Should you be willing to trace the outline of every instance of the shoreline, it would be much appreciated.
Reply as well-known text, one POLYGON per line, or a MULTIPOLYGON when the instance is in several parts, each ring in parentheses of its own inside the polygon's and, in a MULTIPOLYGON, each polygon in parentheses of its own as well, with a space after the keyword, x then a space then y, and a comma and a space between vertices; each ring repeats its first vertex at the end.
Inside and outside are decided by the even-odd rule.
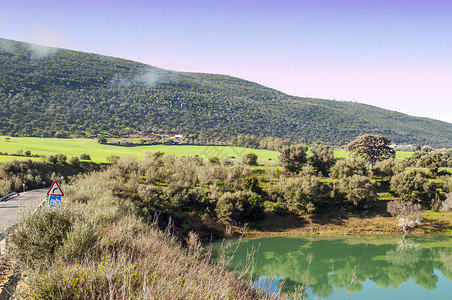
MULTIPOLYGON (((394 217, 384 217, 380 216, 365 218, 356 217, 340 218, 333 218, 314 216, 283 216, 271 213, 263 219, 250 224, 249 228, 233 227, 234 231, 246 238, 275 237, 289 237, 338 236, 384 236, 403 235, 403 233, 397 226, 397 219, 394 217)), ((411 230, 406 233, 407 236, 439 235, 452 235, 452 213, 443 214, 432 212, 425 213, 423 224, 417 228, 411 230)))

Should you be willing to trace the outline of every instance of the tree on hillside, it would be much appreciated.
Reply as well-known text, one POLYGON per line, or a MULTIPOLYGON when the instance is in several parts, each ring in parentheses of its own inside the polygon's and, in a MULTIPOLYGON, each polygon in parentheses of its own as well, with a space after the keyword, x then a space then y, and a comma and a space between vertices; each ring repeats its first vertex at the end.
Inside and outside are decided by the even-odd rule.
POLYGON ((389 147, 390 141, 387 137, 379 135, 366 134, 358 137, 347 145, 347 149, 354 154, 366 157, 370 163, 370 168, 372 169, 376 161, 396 156, 395 155, 395 150, 389 147))
POLYGON ((307 146, 303 144, 297 144, 281 149, 279 159, 283 167, 289 171, 296 173, 300 171, 303 166, 307 161, 307 146))

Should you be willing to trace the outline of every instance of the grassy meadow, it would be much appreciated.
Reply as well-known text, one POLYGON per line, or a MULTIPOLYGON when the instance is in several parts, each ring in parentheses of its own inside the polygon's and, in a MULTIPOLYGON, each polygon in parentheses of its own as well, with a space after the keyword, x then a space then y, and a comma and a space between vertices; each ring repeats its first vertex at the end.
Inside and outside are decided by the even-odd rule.
MULTIPOLYGON (((52 155, 60 153, 64 154, 69 158, 72 156, 79 156, 84 153, 89 153, 93 162, 106 162, 108 156, 133 156, 141 160, 146 152, 155 152, 160 151, 166 154, 172 154, 178 157, 183 156, 217 157, 224 158, 233 156, 238 158, 249 152, 254 152, 258 156, 260 161, 276 160, 280 154, 276 151, 230 146, 211 146, 189 145, 163 145, 141 146, 123 146, 99 144, 96 139, 70 138, 66 139, 56 138, 22 137, 11 137, 9 142, 6 141, 5 136, 0 136, 0 152, 14 154, 18 150, 31 151, 32 155, 52 155)), ((25 159, 39 160, 39 158, 0 155, 0 161, 8 161, 14 158, 18 160, 27 160, 25 159)), ((414 153, 409 151, 398 151, 395 157, 401 159, 409 157, 414 153)), ((335 158, 345 158, 349 156, 349 152, 344 150, 335 150, 335 158)))
MULTIPOLYGON (((261 160, 277 159, 279 153, 275 151, 228 146, 209 146, 187 145, 163 145, 141 146, 126 146, 106 145, 100 144, 94 139, 84 139, 80 138, 74 139, 45 138, 31 137, 11 137, 9 142, 5 141, 5 136, 0 136, 0 152, 14 154, 18 150, 31 151, 32 155, 36 154, 41 155, 53 155, 59 153, 63 153, 69 158, 72 156, 79 156, 84 153, 90 154, 92 160, 96 162, 105 162, 109 156, 133 156, 141 160, 144 156, 145 152, 155 152, 160 151, 166 154, 172 154, 178 157, 183 156, 217 157, 222 158, 233 156, 240 157, 247 153, 252 152, 256 153, 261 160)), ((26 157, 16 157, 0 155, 0 161, 12 160, 12 158, 23 159, 30 159, 26 157)), ((40 158, 31 158, 35 160, 40 158)))

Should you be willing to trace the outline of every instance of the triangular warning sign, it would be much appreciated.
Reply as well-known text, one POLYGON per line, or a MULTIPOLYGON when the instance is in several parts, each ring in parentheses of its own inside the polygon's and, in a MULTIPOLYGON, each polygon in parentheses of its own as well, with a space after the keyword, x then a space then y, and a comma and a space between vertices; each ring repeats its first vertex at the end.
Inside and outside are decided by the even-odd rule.
POLYGON ((61 189, 57 181, 53 181, 53 182, 50 188, 47 193, 48 196, 64 196, 64 194, 61 189))

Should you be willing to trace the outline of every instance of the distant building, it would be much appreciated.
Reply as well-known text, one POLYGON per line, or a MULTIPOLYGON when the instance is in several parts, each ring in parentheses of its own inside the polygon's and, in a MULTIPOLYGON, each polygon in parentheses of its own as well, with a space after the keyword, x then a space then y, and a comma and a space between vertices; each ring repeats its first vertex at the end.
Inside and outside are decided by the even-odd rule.
POLYGON ((413 145, 409 144, 403 144, 399 145, 395 144, 392 144, 388 146, 394 149, 410 149, 414 147, 413 145))

